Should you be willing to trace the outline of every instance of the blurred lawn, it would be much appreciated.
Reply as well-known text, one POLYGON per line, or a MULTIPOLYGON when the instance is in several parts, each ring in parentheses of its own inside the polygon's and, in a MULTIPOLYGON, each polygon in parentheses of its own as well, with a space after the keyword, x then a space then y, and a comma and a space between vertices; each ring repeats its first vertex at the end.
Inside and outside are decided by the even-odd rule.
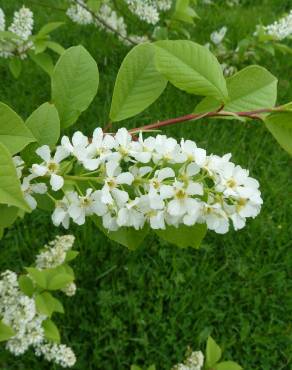
MULTIPOLYGON (((277 144, 261 123, 256 122, 244 123, 210 120, 184 124, 164 130, 169 135, 193 139, 210 153, 222 154, 232 152, 234 161, 246 168, 260 181, 264 202, 262 213, 254 220, 249 221, 245 229, 222 236, 209 232, 200 250, 179 250, 150 236, 139 250, 132 252, 107 240, 91 223, 69 230, 77 236, 77 247, 81 252, 75 266, 79 291, 73 299, 64 299, 67 314, 58 320, 63 334, 63 342, 72 345, 78 356, 77 370, 95 370, 128 369, 133 362, 143 365, 157 364, 157 369, 168 369, 182 359, 187 346, 197 349, 211 332, 224 349, 226 359, 233 358, 247 370, 292 369, 291 287, 292 256, 291 205, 291 159, 277 144)), ((73 130, 81 129, 88 135, 95 126, 106 123, 115 77, 121 62, 128 50, 109 35, 88 27, 79 27, 69 22, 53 36, 66 47, 82 43, 98 61, 101 77, 99 93, 89 110, 83 114, 73 130)), ((201 21, 193 32, 193 40, 205 43, 211 31, 225 25, 229 28, 228 36, 233 43, 252 33, 258 21, 270 22, 292 6, 290 0, 265 0, 261 1, 245 1, 244 7, 232 8, 221 7, 200 9, 201 21)), ((38 211, 20 221, 8 231, 0 244, 0 272, 8 268, 18 271, 33 262, 37 249, 57 234, 65 232, 52 227, 49 214, 38 211)), ((25 117, 50 96, 50 82, 48 77, 31 62, 26 62, 23 74, 19 80, 14 80, 1 61, 0 68, 0 100, 8 104, 25 117)), ((139 117, 127 123, 127 128, 191 112, 198 100, 169 86, 162 98, 139 117)), ((279 78, 279 103, 292 100, 291 77, 291 57, 278 55, 276 60, 269 57, 261 63, 279 78)), ((58 368, 38 359, 31 353, 17 359, 10 355, 0 346, 0 370, 41 370, 58 368)), ((29 1, 1 0, 0 5, 9 14, 24 3, 35 11, 36 30, 46 21, 63 20, 63 13, 32 5, 29 1)))

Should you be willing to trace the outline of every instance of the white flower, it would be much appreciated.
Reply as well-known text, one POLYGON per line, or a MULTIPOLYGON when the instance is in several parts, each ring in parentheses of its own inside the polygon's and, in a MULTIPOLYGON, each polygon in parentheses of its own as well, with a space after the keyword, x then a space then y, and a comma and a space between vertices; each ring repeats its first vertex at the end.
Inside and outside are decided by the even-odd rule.
POLYGON ((31 182, 35 177, 34 175, 30 175, 27 177, 23 178, 23 181, 21 185, 21 189, 23 192, 24 198, 32 210, 36 209, 37 205, 37 201, 35 199, 32 195, 35 194, 44 194, 48 191, 46 184, 42 183, 37 183, 31 184, 31 182))
POLYGON ((181 148, 180 146, 175 139, 171 138, 166 137, 168 136, 162 135, 158 135, 155 139, 155 153, 153 153, 153 159, 155 163, 157 163, 162 160, 163 161, 170 163, 181 163, 185 161, 185 157, 186 156, 181 153, 181 148))
POLYGON ((78 161, 83 162, 84 160, 87 156, 87 146, 89 145, 89 141, 87 137, 82 134, 82 133, 78 131, 77 130, 72 137, 72 144, 70 140, 67 136, 63 136, 62 141, 61 139, 61 144, 64 149, 64 153, 68 152, 70 154, 78 159, 78 161))
POLYGON ((40 345, 36 346, 36 350, 35 352, 37 356, 39 356, 43 355, 46 360, 52 362, 65 368, 74 366, 76 362, 76 357, 74 353, 71 348, 66 346, 67 345, 53 343, 53 342, 47 343, 49 342, 45 342, 40 345))
POLYGON ((228 232, 229 228, 229 222, 227 214, 226 214, 219 203, 216 203, 211 205, 205 204, 203 212, 204 216, 203 217, 205 222, 206 222, 208 229, 213 230, 217 233, 222 234, 224 234, 228 232))
POLYGON ((89 145, 87 149, 87 158, 83 162, 84 167, 89 170, 93 171, 97 169, 105 160, 114 159, 114 157, 119 158, 119 155, 114 155, 112 151, 117 145, 115 140, 113 136, 109 135, 104 135, 103 130, 100 128, 94 129, 92 141, 89 145))
POLYGON ((225 36, 227 31, 227 27, 225 26, 223 26, 220 30, 216 31, 213 32, 210 36, 211 41, 216 45, 217 45, 221 44, 225 36))
POLYGON ((119 185, 131 185, 134 180, 134 176, 129 172, 124 172, 123 174, 119 165, 116 161, 111 161, 106 164, 106 171, 105 184, 102 189, 102 202, 105 204, 113 204, 114 200, 119 204, 119 203, 123 204, 128 201, 129 197, 127 192, 118 188, 119 185))
POLYGON ((165 229, 165 222, 164 218, 165 214, 165 210, 154 209, 151 207, 151 203, 150 199, 148 195, 144 195, 140 197, 138 206, 140 210, 144 215, 145 219, 148 220, 152 229, 165 229))
POLYGON ((76 293, 77 288, 75 283, 73 282, 69 284, 63 289, 61 290, 69 297, 71 297, 75 295, 76 293))
POLYGON ((168 167, 156 171, 154 176, 149 182, 149 199, 152 209, 163 209, 165 204, 164 201, 164 197, 163 199, 160 195, 160 190, 163 183, 167 178, 174 178, 175 174, 174 170, 168 167))
POLYGON ((58 175, 60 169, 60 165, 61 161, 68 157, 68 152, 62 147, 57 147, 54 157, 51 157, 51 151, 49 146, 45 145, 37 149, 36 153, 42 158, 44 162, 40 165, 35 163, 32 167, 32 171, 34 175, 41 176, 50 176, 50 183, 54 191, 58 191, 62 188, 64 184, 64 180, 62 176, 58 175))
POLYGON ((96 214, 100 215, 105 213, 105 206, 103 206, 104 211, 100 213, 100 207, 102 206, 100 203, 100 192, 96 191, 94 193, 93 189, 87 189, 85 196, 79 196, 76 192, 72 192, 70 198, 70 205, 68 209, 68 212, 73 221, 79 225, 84 225, 86 216, 90 216, 91 215, 96 214))
POLYGON ((195 162, 198 166, 203 167, 204 163, 205 165, 207 155, 205 150, 197 147, 196 143, 190 140, 186 140, 182 139, 181 141, 181 145, 182 153, 186 156, 186 160, 191 162, 195 162))
POLYGON ((138 206, 140 199, 141 198, 136 198, 135 200, 131 200, 126 203, 118 212, 117 223, 120 226, 134 227, 136 230, 141 229, 144 225, 145 219, 143 214, 138 210, 138 206))
POLYGON ((167 209, 170 215, 175 216, 182 216, 186 214, 192 215, 193 214, 197 214, 200 205, 197 199, 192 198, 192 196, 197 195, 203 195, 203 186, 199 183, 191 182, 186 187, 184 183, 175 180, 173 186, 167 185, 162 186, 160 192, 163 198, 175 198, 169 201, 167 209))
POLYGON ((56 207, 52 215, 52 220, 54 225, 58 227, 58 226, 62 225, 65 229, 68 229, 69 227, 70 222, 69 207, 71 203, 70 202, 71 194, 73 193, 67 192, 63 199, 58 201, 56 204, 56 207))

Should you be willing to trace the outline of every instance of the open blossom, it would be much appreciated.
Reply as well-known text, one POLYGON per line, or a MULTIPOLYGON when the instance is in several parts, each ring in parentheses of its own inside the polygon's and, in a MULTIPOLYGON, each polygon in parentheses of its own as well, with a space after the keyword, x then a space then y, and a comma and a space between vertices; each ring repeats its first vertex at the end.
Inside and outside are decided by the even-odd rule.
POLYGON ((36 209, 37 205, 37 201, 36 200, 33 196, 35 194, 44 194, 48 191, 46 184, 44 183, 31 183, 31 181, 36 177, 32 174, 22 179, 21 189, 23 193, 24 197, 24 198, 29 206, 32 210, 36 209))
POLYGON ((69 156, 69 152, 63 147, 58 147, 54 156, 52 158, 50 148, 46 145, 38 148, 36 152, 41 158, 44 162, 40 164, 34 164, 32 168, 32 173, 36 175, 41 177, 46 176, 50 176, 50 183, 54 192, 59 190, 64 186, 64 181, 63 177, 59 175, 60 169, 60 162, 69 156))
POLYGON ((4 31, 5 29, 5 15, 1 7, 0 10, 0 31, 4 31))
POLYGON ((91 140, 79 132, 73 135, 72 141, 66 136, 61 141, 62 145, 56 148, 56 153, 52 154, 48 147, 41 147, 36 151, 45 162, 33 165, 31 171, 38 176, 34 182, 43 176, 49 177, 54 191, 63 186, 62 160, 69 157, 73 169, 66 173, 66 179, 88 184, 85 189, 70 183, 71 189, 65 190, 62 198, 56 200, 56 206, 52 216, 54 225, 68 228, 71 220, 80 225, 84 224, 87 217, 96 216, 101 217, 104 228, 113 232, 121 227, 132 227, 140 230, 147 224, 154 229, 164 229, 169 225, 178 226, 182 224, 192 226, 198 223, 207 225, 208 229, 222 234, 228 232, 231 223, 237 231, 245 226, 247 218, 257 216, 261 210, 262 200, 258 181, 250 177, 248 171, 231 162, 231 153, 223 156, 209 155, 192 141, 183 139, 179 142, 164 135, 150 136, 144 139, 140 133, 138 140, 134 140, 128 131, 123 127, 114 135, 105 134, 97 127, 91 140), (80 169, 78 175, 69 173, 74 170, 74 160, 80 169))
POLYGON ((211 41, 216 45, 217 45, 221 44, 228 30, 226 26, 223 26, 220 30, 216 31, 213 32, 210 36, 211 41))

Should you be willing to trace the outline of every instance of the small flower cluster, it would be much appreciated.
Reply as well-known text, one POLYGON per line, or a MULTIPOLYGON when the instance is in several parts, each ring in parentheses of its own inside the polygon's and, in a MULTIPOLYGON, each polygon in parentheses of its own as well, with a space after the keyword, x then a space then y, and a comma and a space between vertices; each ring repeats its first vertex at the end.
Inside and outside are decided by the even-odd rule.
POLYGON ((200 351, 196 351, 190 353, 184 363, 181 363, 176 365, 171 369, 174 370, 200 370, 203 368, 204 362, 204 356, 202 352, 200 351))
POLYGON ((68 8, 66 13, 69 18, 74 22, 81 25, 85 25, 92 24, 108 32, 113 33, 115 29, 115 31, 119 36, 119 40, 129 45, 129 42, 136 43, 142 43, 148 41, 148 37, 144 36, 132 35, 128 35, 127 28, 124 17, 118 14, 116 10, 107 2, 102 3, 95 17, 87 8, 87 3, 83 0, 78 0, 78 3, 74 0, 70 0, 70 7, 68 8), (105 24, 109 26, 105 28, 105 24), (101 21, 97 20, 100 19, 101 21))
POLYGON ((101 128, 96 128, 91 139, 76 131, 71 140, 65 135, 53 154, 48 146, 39 147, 36 152, 41 159, 40 163, 33 164, 23 182, 34 181, 30 188, 49 182, 52 191, 62 190, 64 197, 55 200, 56 207, 52 216, 53 223, 57 226, 62 225, 67 229, 71 220, 79 225, 84 224, 87 216, 98 216, 102 218, 103 227, 112 232, 122 227, 132 227, 138 230, 149 224, 152 229, 165 229, 167 225, 178 226, 182 224, 189 226, 204 222, 209 229, 222 234, 228 232, 231 221, 236 230, 243 228, 248 217, 256 217, 260 211, 262 202, 259 183, 249 176, 249 172, 230 161, 231 154, 227 154, 222 157, 215 155, 207 155, 206 151, 197 147, 194 141, 182 139, 180 143, 164 135, 151 136, 145 139, 140 133, 138 140, 133 140, 132 136, 125 128, 119 129, 115 135, 104 134, 101 128), (67 180, 71 187, 64 186, 67 180))
POLYGON ((53 268, 57 267, 61 265, 65 262, 67 252, 72 249, 75 239, 73 235, 66 235, 64 236, 57 236, 55 240, 51 241, 48 245, 45 245, 43 249, 36 257, 36 267, 39 269, 44 269, 53 268))
MULTIPOLYGON (((0 319, 3 323, 11 328, 15 334, 6 343, 6 349, 16 356, 22 355, 31 347, 33 347, 37 356, 43 355, 47 361, 51 361, 65 368, 74 366, 76 359, 72 349, 62 344, 53 343, 46 340, 43 324, 48 317, 37 312, 34 296, 30 297, 26 296, 20 289, 17 275, 13 272, 8 270, 0 275, 0 319)), ((68 251, 72 246, 74 241, 74 237, 69 235, 60 237, 45 247, 46 251, 40 253, 37 257, 36 263, 39 270, 46 268, 55 267, 62 263, 63 259, 62 251, 68 251), (59 250, 59 260, 56 251, 59 250)), ((68 287, 72 291, 72 287, 68 287)))
POLYGON ((222 28, 217 31, 214 31, 210 36, 211 41, 216 45, 217 45, 221 44, 224 39, 228 29, 226 28, 228 27, 224 26, 222 28))
POLYGON ((284 39, 288 37, 292 34, 292 10, 290 10, 289 14, 279 20, 274 22, 274 23, 264 27, 259 26, 257 27, 258 29, 255 34, 257 35, 260 29, 266 33, 264 34, 266 34, 273 37, 274 39, 279 41, 284 39))
MULTIPOLYGON (((48 245, 45 245, 43 249, 36 257, 36 267, 41 270, 44 269, 55 268, 61 265, 65 262, 68 250, 71 250, 75 241, 75 237, 72 235, 65 235, 63 236, 57 236, 55 240, 51 241, 48 245)), ((75 295, 76 291, 76 284, 73 282, 64 287, 63 291, 66 295, 70 297, 75 295)))
POLYGON ((155 0, 157 1, 150 0, 146 0, 142 1, 138 0, 125 0, 129 7, 129 10, 137 16, 141 20, 154 25, 158 23, 160 19, 160 11, 166 11, 170 9, 172 5, 172 0, 155 0))
MULTIPOLYGON (((15 38, 7 39, 0 39, 0 57, 9 58, 17 56, 23 59, 27 57, 27 52, 34 48, 34 43, 29 39, 32 34, 33 26, 34 25, 33 14, 30 9, 23 6, 19 11, 15 11, 12 24, 8 27, 8 31, 15 34, 15 38)), ((3 31, 5 30, 5 15, 2 9, 0 7, 0 30, 3 31)))

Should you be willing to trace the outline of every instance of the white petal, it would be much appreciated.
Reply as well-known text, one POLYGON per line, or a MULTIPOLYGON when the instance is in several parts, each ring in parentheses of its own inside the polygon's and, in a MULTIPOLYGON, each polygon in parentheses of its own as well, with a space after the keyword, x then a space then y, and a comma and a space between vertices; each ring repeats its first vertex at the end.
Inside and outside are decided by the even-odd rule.
POLYGON ((152 229, 165 229, 164 215, 163 212, 159 212, 155 215, 157 216, 152 216, 150 219, 150 224, 152 229))
POLYGON ((63 177, 55 174, 52 174, 51 176, 50 183, 52 187, 53 190, 56 191, 60 190, 63 186, 64 185, 64 181, 63 177))
POLYGON ((173 199, 168 204, 168 211, 170 215, 176 216, 180 216, 184 214, 186 210, 185 202, 180 202, 179 200, 173 199))
POLYGON ((72 152, 74 148, 73 147, 68 136, 63 136, 61 142, 61 144, 65 149, 66 150, 70 152, 72 152))
POLYGON ((75 132, 72 138, 72 142, 74 147, 78 146, 82 147, 86 147, 89 143, 88 139, 82 132, 78 131, 76 132, 75 132))
POLYGON ((66 213, 63 208, 59 208, 59 207, 55 209, 52 215, 52 219, 53 223, 55 226, 59 226, 63 221, 66 215, 67 215, 67 211, 66 213))
POLYGON ((110 161, 106 163, 106 172, 108 177, 114 177, 115 173, 116 173, 119 166, 119 163, 116 161, 110 161))
POLYGON ((190 183, 187 188, 187 193, 190 195, 203 195, 204 193, 202 184, 193 182, 194 183, 190 183))
POLYGON ((54 157, 54 161, 55 159, 56 163, 59 163, 70 155, 69 151, 64 148, 65 147, 59 146, 58 146, 55 153, 54 157))
POLYGON ((24 197, 29 206, 32 210, 35 210, 37 206, 37 202, 36 201, 30 194, 26 194, 24 197))
POLYGON ((113 197, 120 207, 124 205, 129 199, 129 197, 128 193, 119 189, 113 189, 112 192, 113 197))
POLYGON ((116 180, 118 184, 124 184, 131 185, 134 180, 134 176, 129 172, 124 172, 117 176, 116 180))
POLYGON ((174 194, 174 190, 172 186, 168 185, 162 185, 160 188, 160 195, 162 199, 164 199, 171 198, 174 194))
POLYGON ((51 157, 51 151, 48 145, 43 145, 45 146, 42 146, 36 150, 36 154, 42 158, 46 163, 50 161, 51 157))
POLYGON ((40 176, 45 176, 48 171, 47 167, 43 166, 44 165, 33 164, 32 168, 32 172, 37 175, 40 176))
POLYGON ((205 150, 200 148, 196 148, 195 151, 195 159, 196 163, 200 166, 203 166, 205 164, 207 155, 205 150))
POLYGON ((33 193, 41 194, 45 194, 46 193, 48 189, 46 185, 47 184, 41 183, 37 184, 32 184, 31 186, 33 193))
POLYGON ((166 179, 167 178, 175 177, 175 173, 174 170, 168 167, 167 167, 165 168, 164 168, 159 171, 158 172, 157 177, 159 181, 162 181, 166 179))
POLYGON ((68 212, 70 216, 74 221, 80 217, 82 215, 83 211, 79 205, 77 204, 73 204, 68 208, 68 212))
POLYGON ((199 173, 200 172, 200 168, 196 163, 192 163, 187 166, 186 172, 188 176, 193 176, 199 173))
POLYGON ((99 160, 101 159, 86 159, 82 161, 83 166, 88 170, 91 171, 95 171, 99 166, 101 161, 99 160))
POLYGON ((102 192, 101 199, 102 203, 107 204, 111 204, 113 203, 113 199, 111 194, 108 188, 106 187, 105 186, 102 190, 102 192))

